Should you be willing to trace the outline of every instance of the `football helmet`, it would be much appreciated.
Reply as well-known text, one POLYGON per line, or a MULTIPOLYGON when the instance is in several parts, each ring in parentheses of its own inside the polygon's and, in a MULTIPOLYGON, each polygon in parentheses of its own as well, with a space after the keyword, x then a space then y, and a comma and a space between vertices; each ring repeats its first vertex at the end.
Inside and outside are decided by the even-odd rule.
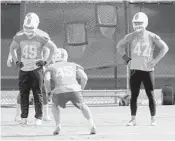
POLYGON ((68 54, 66 50, 62 48, 58 48, 53 56, 52 61, 53 63, 60 62, 67 61, 68 57, 68 54))
POLYGON ((148 24, 148 18, 146 14, 142 12, 140 12, 136 13, 133 17, 132 24, 133 22, 133 29, 136 31, 140 31, 144 29, 146 29, 146 28, 148 24))
POLYGON ((39 19, 38 15, 34 13, 28 13, 25 17, 24 19, 23 28, 25 34, 29 36, 35 35, 34 34, 36 31, 39 25, 40 20, 39 19))

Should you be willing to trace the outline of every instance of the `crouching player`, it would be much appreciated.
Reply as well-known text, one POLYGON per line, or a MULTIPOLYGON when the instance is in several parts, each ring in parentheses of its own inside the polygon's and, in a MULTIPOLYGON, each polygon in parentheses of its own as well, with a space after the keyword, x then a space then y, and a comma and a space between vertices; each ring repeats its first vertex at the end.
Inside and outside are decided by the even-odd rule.
POLYGON ((45 75, 45 84, 48 92, 52 94, 52 103, 53 101, 52 108, 52 114, 53 114, 56 125, 56 127, 53 133, 55 135, 59 134, 61 128, 60 121, 60 107, 62 108, 66 108, 66 102, 71 101, 74 106, 82 111, 83 116, 89 121, 90 127, 90 134, 96 134, 96 128, 92 118, 91 112, 88 106, 84 103, 82 94, 82 90, 85 88, 87 81, 87 76, 84 71, 82 67, 76 64, 71 62, 67 62, 68 56, 66 50, 59 48, 56 53, 53 57, 53 64, 49 65, 47 69, 47 71, 45 75), (51 91, 50 84, 51 80, 54 82, 55 86, 51 93, 51 91), (81 80, 81 85, 79 84, 77 80, 77 75, 81 80))

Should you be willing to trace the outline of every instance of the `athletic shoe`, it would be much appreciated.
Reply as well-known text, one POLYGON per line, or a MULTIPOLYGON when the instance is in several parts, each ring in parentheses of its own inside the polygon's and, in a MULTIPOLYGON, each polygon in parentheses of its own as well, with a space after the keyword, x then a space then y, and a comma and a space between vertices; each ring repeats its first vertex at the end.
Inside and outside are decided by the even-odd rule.
POLYGON ((96 132, 96 128, 94 124, 91 128, 90 134, 96 134, 97 130, 96 132))
POLYGON ((27 124, 27 118, 21 118, 20 123, 22 126, 28 125, 27 124))
POLYGON ((51 120, 50 116, 44 116, 43 119, 45 121, 51 121, 51 120))
POLYGON ((59 133, 61 129, 61 125, 59 125, 61 124, 57 125, 53 133, 53 135, 55 135, 59 134, 59 133))
POLYGON ((21 119, 21 117, 19 116, 15 116, 15 121, 19 122, 21 119))
POLYGON ((136 120, 132 120, 134 119, 130 120, 128 124, 126 125, 129 126, 136 126, 136 120))
POLYGON ((41 126, 42 124, 42 120, 41 119, 37 119, 36 117, 35 124, 37 126, 41 126))
POLYGON ((151 126, 156 126, 156 120, 155 119, 151 119, 151 126))

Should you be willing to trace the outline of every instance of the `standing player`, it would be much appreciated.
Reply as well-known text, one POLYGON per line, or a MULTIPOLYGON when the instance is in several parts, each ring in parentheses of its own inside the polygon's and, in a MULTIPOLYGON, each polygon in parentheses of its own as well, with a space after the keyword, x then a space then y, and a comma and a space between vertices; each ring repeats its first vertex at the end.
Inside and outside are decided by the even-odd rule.
POLYGON ((36 125, 42 125, 43 110, 42 108, 43 106, 42 85, 43 87, 43 66, 50 63, 52 56, 54 52, 54 48, 56 48, 56 46, 50 39, 47 33, 43 31, 38 29, 39 23, 39 17, 34 13, 28 13, 25 17, 23 25, 23 30, 17 33, 14 37, 12 42, 10 46, 10 52, 14 61, 16 64, 20 69, 19 74, 19 88, 21 100, 21 124, 27 124, 27 120, 29 108, 29 94, 31 89, 32 91, 34 96, 35 110, 36 125), (50 49, 50 53, 48 58, 46 61, 42 59, 42 53, 44 46, 46 46, 50 49), (20 49, 21 53, 21 60, 19 61, 17 57, 15 55, 15 51, 16 49, 20 49))
MULTIPOLYGON (((48 121, 52 120, 51 119, 49 115, 48 108, 49 110, 48 100, 48 96, 45 89, 45 85, 44 84, 42 89, 43 99, 43 120, 48 121)), ((19 121, 21 118, 21 113, 20 102, 21 104, 20 99, 20 92, 17 97, 16 113, 15 120, 15 121, 19 121)), ((7 61, 7 65, 8 67, 12 67, 13 61, 13 59, 10 53, 9 53, 7 61)), ((43 55, 43 56, 45 59, 49 56, 48 52, 50 51, 46 49, 48 48, 44 48, 43 55)), ((17 53, 15 50, 15 55, 17 58, 17 53)))
POLYGON ((118 52, 123 55, 123 59, 127 62, 126 63, 130 62, 130 82, 131 98, 130 102, 131 116, 132 116, 131 120, 128 124, 128 126, 132 126, 136 125, 137 99, 139 94, 141 83, 143 82, 144 87, 149 100, 149 106, 151 117, 151 125, 155 126, 156 124, 155 120, 156 110, 156 105, 154 97, 154 67, 164 56, 168 51, 169 49, 165 42, 157 35, 147 30, 146 29, 146 28, 148 24, 148 18, 146 14, 142 12, 139 12, 134 15, 132 22, 133 23, 133 27, 135 31, 131 33, 126 35, 122 40, 120 40, 117 46, 118 52), (131 58, 128 57, 125 52, 125 48, 127 44, 131 44, 131 58), (155 46, 159 47, 160 49, 160 53, 154 58, 153 59, 153 54, 155 46))
POLYGON ((84 117, 89 121, 90 127, 91 129, 90 134, 95 134, 96 132, 96 128, 94 124, 90 110, 83 100, 82 91, 85 87, 87 82, 87 76, 84 71, 82 67, 74 63, 68 62, 67 63, 68 55, 65 49, 58 49, 56 54, 53 57, 53 62, 54 63, 49 66, 48 65, 48 70, 45 76, 46 78, 46 82, 45 80, 47 90, 51 93, 50 82, 51 79, 54 82, 55 86, 52 92, 53 93, 52 102, 53 102, 52 107, 52 114, 53 114, 56 125, 56 127, 53 133, 54 135, 59 134, 61 128, 60 121, 60 108, 58 107, 66 108, 66 102, 71 101, 75 107, 76 107, 82 111, 84 117), (78 76, 81 80, 81 86, 78 82, 76 78, 78 76))

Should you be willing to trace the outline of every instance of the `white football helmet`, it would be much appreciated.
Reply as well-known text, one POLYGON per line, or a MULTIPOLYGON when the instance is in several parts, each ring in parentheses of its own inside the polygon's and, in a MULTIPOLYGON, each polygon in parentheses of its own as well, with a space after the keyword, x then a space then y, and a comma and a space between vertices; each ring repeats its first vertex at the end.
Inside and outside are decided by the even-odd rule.
POLYGON ((36 31, 39 25, 40 21, 38 15, 34 13, 28 13, 25 17, 24 19, 23 28, 25 34, 29 36, 32 36, 36 31))
POLYGON ((133 17, 132 24, 133 22, 133 29, 136 31, 140 31, 144 29, 146 29, 146 28, 148 24, 148 18, 146 14, 142 12, 140 12, 136 13, 133 17))
POLYGON ((62 48, 58 48, 53 56, 52 61, 53 63, 60 62, 66 62, 68 58, 68 54, 66 50, 62 48))

